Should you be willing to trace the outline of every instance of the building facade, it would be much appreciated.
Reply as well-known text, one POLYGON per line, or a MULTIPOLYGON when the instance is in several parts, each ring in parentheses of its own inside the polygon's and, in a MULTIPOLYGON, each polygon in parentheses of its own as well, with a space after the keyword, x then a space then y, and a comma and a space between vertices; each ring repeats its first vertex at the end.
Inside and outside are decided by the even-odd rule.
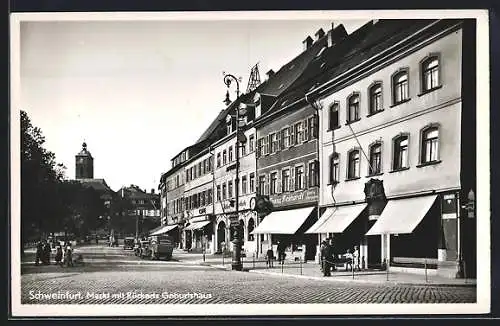
MULTIPOLYGON (((361 59, 347 60, 333 72, 329 79, 307 95, 320 101, 320 133, 321 187, 319 205, 326 210, 311 232, 334 236, 337 250, 341 252, 359 245, 363 267, 388 267, 392 270, 409 270, 421 267, 430 267, 432 271, 454 277, 460 268, 464 242, 470 248, 472 241, 464 241, 460 223, 464 218, 460 203, 466 202, 469 191, 474 191, 475 157, 474 90, 470 78, 474 69, 470 32, 464 39, 464 26, 469 24, 461 21, 430 20, 394 22, 383 21, 371 22, 361 39, 375 39, 386 31, 393 31, 393 37, 371 47, 382 46, 386 51, 378 51, 361 59)), ((475 260, 468 256, 470 267, 468 275, 473 275, 475 260)), ((474 228, 465 232, 475 233, 474 228)))

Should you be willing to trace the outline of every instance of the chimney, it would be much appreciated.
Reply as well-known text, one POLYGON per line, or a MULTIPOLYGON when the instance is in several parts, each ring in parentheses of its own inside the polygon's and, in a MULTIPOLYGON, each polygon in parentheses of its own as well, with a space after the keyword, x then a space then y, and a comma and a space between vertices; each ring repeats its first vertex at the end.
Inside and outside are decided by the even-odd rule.
POLYGON ((153 188, 151 188, 151 194, 155 194, 155 189, 153 188))
POLYGON ((339 42, 347 36, 347 33, 344 26, 341 24, 335 28, 333 22, 332 24, 332 29, 328 31, 327 36, 327 47, 330 47, 339 42))
POLYGON ((321 28, 315 33, 316 41, 317 41, 321 39, 325 34, 324 30, 321 28))
POLYGON ((306 36, 308 37, 302 42, 304 46, 304 50, 306 50, 310 48, 313 42, 313 40, 310 36, 306 36))
POLYGON ((266 74, 268 78, 268 79, 272 77, 275 73, 273 69, 270 69, 266 74))

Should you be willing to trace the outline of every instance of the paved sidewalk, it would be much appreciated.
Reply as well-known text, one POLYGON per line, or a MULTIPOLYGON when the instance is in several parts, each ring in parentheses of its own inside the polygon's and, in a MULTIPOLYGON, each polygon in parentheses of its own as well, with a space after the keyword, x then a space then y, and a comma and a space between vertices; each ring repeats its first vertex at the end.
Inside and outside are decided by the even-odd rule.
MULTIPOLYGON (((295 262, 287 262, 283 266, 276 262, 272 268, 267 267, 265 261, 256 261, 249 257, 242 257, 244 271, 278 277, 290 277, 314 280, 321 280, 333 282, 345 282, 366 283, 384 285, 422 285, 447 286, 465 286, 476 287, 476 279, 451 279, 436 275, 415 274, 411 273, 391 272, 372 270, 355 271, 353 276, 352 271, 347 271, 341 268, 334 272, 332 272, 330 277, 323 277, 319 264, 313 261, 305 263, 295 262)), ((206 255, 203 262, 203 254, 195 254, 185 253, 185 258, 191 258, 185 261, 181 257, 180 260, 186 263, 203 265, 226 270, 231 270, 231 257, 227 256, 223 260, 221 255, 206 255)))

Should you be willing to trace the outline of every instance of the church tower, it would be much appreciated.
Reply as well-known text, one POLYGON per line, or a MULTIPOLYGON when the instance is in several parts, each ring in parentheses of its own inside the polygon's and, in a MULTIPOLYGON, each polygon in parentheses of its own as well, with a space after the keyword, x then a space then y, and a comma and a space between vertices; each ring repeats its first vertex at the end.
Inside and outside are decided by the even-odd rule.
POLYGON ((75 157, 75 164, 76 162, 75 171, 75 179, 93 179, 93 158, 91 154, 87 149, 87 144, 84 142, 82 145, 82 149, 75 157))

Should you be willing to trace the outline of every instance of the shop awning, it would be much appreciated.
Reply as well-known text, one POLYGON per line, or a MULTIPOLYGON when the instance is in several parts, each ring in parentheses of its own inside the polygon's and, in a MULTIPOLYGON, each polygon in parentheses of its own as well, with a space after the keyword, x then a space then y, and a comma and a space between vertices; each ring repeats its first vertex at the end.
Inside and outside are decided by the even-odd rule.
POLYGON ((200 222, 194 222, 187 226, 184 230, 194 230, 199 229, 209 224, 211 222, 209 221, 202 221, 200 222))
POLYGON ((382 213, 376 222, 366 234, 367 235, 392 234, 405 234, 412 233, 430 209, 437 197, 437 195, 430 195, 432 196, 427 196, 395 200, 390 200, 385 207, 382 213))
POLYGON ((163 226, 158 229, 152 230, 151 235, 160 235, 168 232, 176 228, 178 225, 174 224, 176 225, 167 225, 163 226))
POLYGON ((327 208, 321 217, 306 233, 342 233, 361 213, 367 206, 366 202, 361 204, 351 205, 347 206, 333 207, 327 208))
POLYGON ((308 207, 310 208, 305 208, 282 211, 273 212, 264 218, 262 222, 256 227, 252 234, 295 234, 299 228, 300 228, 311 213, 315 207, 308 207))

